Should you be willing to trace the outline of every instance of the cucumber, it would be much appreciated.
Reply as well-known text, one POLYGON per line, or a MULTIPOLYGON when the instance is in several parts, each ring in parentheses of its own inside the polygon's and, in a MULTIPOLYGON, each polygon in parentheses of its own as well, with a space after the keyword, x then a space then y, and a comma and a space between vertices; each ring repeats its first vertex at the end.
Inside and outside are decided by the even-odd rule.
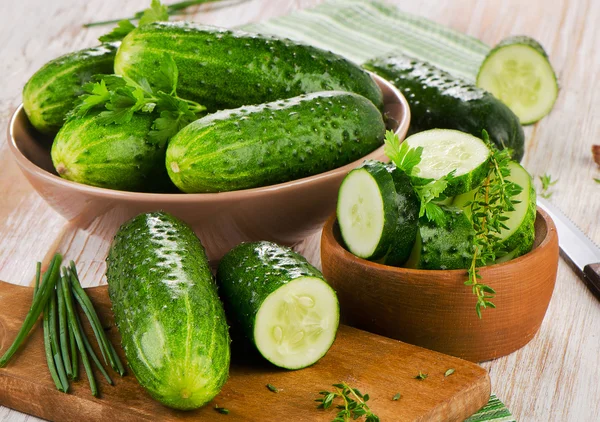
POLYGON ((371 100, 380 110, 383 106, 382 92, 367 72, 341 56, 310 46, 283 39, 238 31, 234 31, 186 22, 157 22, 136 28, 125 37, 115 59, 115 73, 137 80, 145 78, 152 84, 160 85, 163 77, 157 64, 167 54, 172 56, 178 68, 178 96, 199 102, 207 107, 208 112, 239 107, 250 104, 259 104, 318 91, 333 90, 355 92, 371 100))
MULTIPOLYGON (((499 236, 501 240, 502 249, 510 253, 511 259, 527 253, 532 249, 535 238, 535 231, 534 227, 536 215, 536 195, 532 179, 528 172, 520 165, 515 162, 510 162, 509 166, 511 173, 507 180, 519 185, 522 189, 521 193, 515 198, 515 210, 507 213, 508 220, 503 223, 510 229, 506 230, 501 230, 499 236)), ((475 190, 455 197, 453 202, 453 206, 463 209, 466 215, 470 217, 470 203, 473 199, 475 194, 475 190)))
POLYGON ((32 125, 39 131, 46 134, 56 134, 64 123, 67 113, 73 108, 78 97, 83 94, 82 86, 91 80, 92 75, 113 73, 114 59, 119 43, 106 43, 99 46, 78 51, 61 56, 47 63, 34 74, 25 85, 23 91, 23 107, 32 125))
POLYGON ((500 149, 507 147, 512 149, 512 155, 515 160, 520 160, 524 152, 524 134, 518 118, 507 106, 488 92, 453 76, 428 63, 400 55, 375 58, 367 62, 363 66, 391 82, 405 95, 411 110, 410 134, 436 128, 447 129, 454 129, 480 137, 483 129, 487 130, 492 141, 500 149))
POLYGON ((406 262, 410 255, 418 233, 418 223, 420 207, 420 201, 415 192, 412 186, 410 177, 402 171, 398 169, 392 164, 388 164, 388 169, 390 169, 394 181, 396 193, 396 199, 398 210, 398 219, 395 225, 395 229, 394 238, 390 248, 383 262, 387 265, 400 266, 406 262))
POLYGON ((425 184, 427 179, 439 179, 455 170, 454 176, 448 183, 444 193, 448 197, 467 192, 480 185, 487 175, 490 156, 490 150, 482 140, 469 134, 455 130, 441 129, 432 129, 412 135, 405 140, 409 147, 414 148, 423 147, 421 161, 411 175, 417 184, 425 184))
POLYGON ((325 355, 334 341, 339 323, 339 305, 336 294, 324 279, 322 273, 307 262, 305 258, 289 249, 270 242, 241 243, 223 257, 218 268, 217 279, 229 319, 237 323, 265 359, 277 366, 288 369, 299 369, 312 365, 325 355))
POLYGON ((139 382, 156 400, 169 407, 186 410, 201 407, 217 395, 228 377, 230 358, 230 340, 224 312, 204 249, 192 230, 186 224, 166 213, 155 212, 140 215, 121 226, 112 243, 107 260, 107 280, 116 323, 122 338, 122 344, 130 367, 139 382))
POLYGON ((413 249, 405 267, 410 268, 436 270, 467 269, 470 265, 473 254, 473 243, 475 232, 469 219, 461 209, 442 206, 445 216, 445 221, 444 225, 439 226, 424 217, 419 218, 419 229, 413 249))
POLYGON ((83 118, 70 118, 64 125, 56 136, 51 149, 51 155, 54 166, 60 176, 71 181, 104 188, 129 191, 160 191, 169 190, 172 185, 169 179, 164 165, 166 145, 149 142, 148 134, 155 116, 136 113, 128 123, 107 125, 99 121, 99 113, 90 113, 83 118))
POLYGON ((337 205, 337 219, 344 242, 349 251, 360 258, 374 260, 380 259, 387 254, 390 249, 396 233, 396 225, 399 220, 399 213, 394 180, 384 163, 377 161, 366 161, 362 166, 349 172, 340 186, 337 205))
POLYGON ((260 105, 222 111, 208 115, 188 125, 172 138, 167 149, 166 162, 170 178, 178 188, 185 192, 214 192, 244 189, 274 184, 309 176, 336 168, 356 160, 371 152, 383 143, 385 125, 378 109, 367 98, 348 92, 326 91, 260 105))
POLYGON ((548 57, 542 46, 532 38, 525 36, 514 36, 504 40, 492 49, 485 58, 479 70, 477 77, 477 85, 491 93, 509 107, 519 118, 522 124, 529 124, 534 123, 548 114, 552 108, 558 95, 558 84, 556 76, 548 57))

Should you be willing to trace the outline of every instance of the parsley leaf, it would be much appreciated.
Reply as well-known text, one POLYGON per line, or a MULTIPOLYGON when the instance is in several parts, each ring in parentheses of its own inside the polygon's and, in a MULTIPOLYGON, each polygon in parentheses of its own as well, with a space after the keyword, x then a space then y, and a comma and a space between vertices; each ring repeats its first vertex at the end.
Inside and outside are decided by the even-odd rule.
POLYGON ((428 220, 439 226, 443 225, 445 222, 445 214, 443 210, 439 205, 434 203, 433 201, 446 199, 446 196, 442 194, 448 185, 449 181, 453 179, 455 171, 454 169, 453 171, 439 179, 435 180, 431 179, 426 179, 420 184, 414 185, 414 189, 421 202, 419 214, 419 217, 426 216, 428 220))
POLYGON ((172 95, 176 95, 176 89, 178 81, 178 69, 173 57, 169 54, 164 54, 160 61, 159 71, 155 74, 154 81, 156 90, 171 94, 172 95))
POLYGON ((423 147, 414 148, 410 148, 406 142, 400 142, 396 134, 388 130, 385 135, 385 141, 384 152, 396 166, 398 168, 403 171, 408 175, 410 175, 419 171, 416 166, 420 163, 423 147))
POLYGON ((152 0, 150 8, 145 9, 139 21, 139 26, 141 26, 155 22, 160 21, 167 21, 169 18, 167 7, 161 4, 159 0, 152 0))
POLYGON ((83 90, 89 93, 83 95, 80 97, 81 101, 70 114, 78 117, 82 117, 86 115, 88 111, 98 106, 104 106, 110 99, 110 93, 104 80, 99 81, 101 82, 90 83, 83 85, 83 90))
POLYGON ((125 19, 118 22, 117 26, 112 29, 112 31, 106 34, 99 37, 99 42, 108 42, 119 41, 121 40, 132 31, 136 27, 129 20, 125 19))

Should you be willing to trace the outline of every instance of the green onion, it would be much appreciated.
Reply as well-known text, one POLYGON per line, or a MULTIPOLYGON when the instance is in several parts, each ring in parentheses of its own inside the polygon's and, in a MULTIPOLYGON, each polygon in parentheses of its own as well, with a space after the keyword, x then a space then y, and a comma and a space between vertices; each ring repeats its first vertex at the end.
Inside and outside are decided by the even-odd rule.
POLYGON ((72 374, 72 379, 74 380, 78 379, 79 374, 79 370, 78 353, 77 346, 74 335, 74 330, 71 324, 69 322, 68 326, 69 330, 69 341, 71 352, 72 374))
POLYGON ((66 373, 69 378, 73 379, 72 365, 69 353, 70 352, 68 340, 68 333, 69 333, 66 314, 66 306, 64 300, 64 296, 61 289, 62 283, 59 283, 57 287, 58 309, 59 336, 62 359, 66 373))
POLYGON ((51 376, 55 384, 57 389, 62 392, 66 392, 60 379, 58 375, 52 351, 50 336, 50 328, 49 307, 47 304, 44 311, 43 320, 43 325, 44 341, 45 353, 48 366, 51 376))
POLYGON ((36 295, 39 288, 41 275, 41 262, 37 262, 36 267, 36 278, 34 288, 34 292, 33 297, 35 298, 36 295))
POLYGON ((86 349, 94 362, 96 366, 105 378, 110 385, 114 385, 113 381, 108 374, 98 358, 85 334, 81 321, 79 314, 75 314, 76 317, 79 331, 82 333, 82 338, 84 342, 86 349))
POLYGON ((60 276, 60 265, 63 257, 57 253, 53 258, 48 269, 44 275, 43 280, 35 297, 32 302, 32 305, 13 343, 0 359, 0 367, 4 367, 16 352, 27 336, 36 322, 55 290, 55 286, 60 276))
POLYGON ((55 288, 49 302, 49 317, 50 339, 52 348, 52 352, 58 374, 64 389, 64 391, 68 391, 69 385, 61 355, 61 350, 59 342, 59 335, 57 329, 57 324, 58 320, 57 313, 57 299, 56 290, 55 288))

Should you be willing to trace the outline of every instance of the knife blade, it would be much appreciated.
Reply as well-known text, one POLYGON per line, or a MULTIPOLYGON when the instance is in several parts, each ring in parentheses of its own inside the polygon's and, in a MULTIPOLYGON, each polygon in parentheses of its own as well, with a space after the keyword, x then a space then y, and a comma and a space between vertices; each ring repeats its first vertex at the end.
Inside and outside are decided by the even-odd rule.
POLYGON ((554 222, 558 234, 559 246, 562 251, 564 256, 579 270, 579 274, 582 275, 588 287, 596 296, 600 298, 600 248, 556 206, 541 198, 537 198, 537 205, 549 215, 554 222))

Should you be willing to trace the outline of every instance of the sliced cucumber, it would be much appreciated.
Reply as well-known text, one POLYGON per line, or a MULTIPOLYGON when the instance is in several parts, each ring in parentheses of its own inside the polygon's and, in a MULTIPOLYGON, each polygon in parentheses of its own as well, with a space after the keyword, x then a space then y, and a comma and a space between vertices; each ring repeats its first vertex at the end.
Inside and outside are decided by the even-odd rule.
MULTIPOLYGON (((532 179, 528 172, 519 164, 513 161, 509 165, 512 174, 506 179, 520 185, 523 191, 515 198, 515 210, 507 213, 508 220, 504 222, 509 230, 501 230, 499 235, 504 251, 510 251, 510 259, 523 255, 531 250, 535 237, 535 231, 534 226, 536 215, 536 195, 532 179)), ((466 215, 470 217, 470 203, 473 199, 475 194, 475 190, 455 197, 453 206, 463 209, 466 215)))
POLYGON ((305 258, 289 249, 270 242, 241 243, 222 258, 218 268, 217 279, 229 318, 239 325, 261 354, 274 365, 289 369, 299 369, 312 365, 325 355, 334 341, 339 323, 339 304, 334 290, 328 285, 319 271, 307 262, 305 258))
POLYGON ((430 221, 425 217, 419 218, 419 229, 415 243, 408 261, 404 264, 406 268, 411 268, 437 270, 458 269, 465 269, 469 267, 472 258, 474 231, 471 223, 463 211, 457 208, 442 206, 445 213, 445 224, 440 226, 430 221))
POLYGON ((453 196, 470 191, 480 184, 486 176, 488 171, 488 162, 490 155, 490 151, 487 145, 480 139, 472 135, 455 130, 445 129, 433 129, 414 134, 405 140, 411 148, 423 147, 421 162, 417 165, 418 170, 412 174, 419 184, 419 179, 440 179, 455 169, 454 177, 449 183, 444 193, 448 197, 453 196))
POLYGON ((519 118, 522 124, 530 124, 539 120, 550 112, 556 100, 558 93, 558 85, 555 73, 543 48, 538 42, 527 36, 515 36, 504 40, 490 51, 482 63, 477 78, 476 85, 490 92, 508 106, 519 118))
POLYGON ((390 248, 394 235, 398 218, 398 209, 396 197, 396 190, 393 178, 385 164, 377 161, 367 161, 360 167, 349 172, 341 184, 338 196, 337 213, 337 218, 343 240, 350 252, 359 257, 366 259, 374 260, 382 258, 390 248))

